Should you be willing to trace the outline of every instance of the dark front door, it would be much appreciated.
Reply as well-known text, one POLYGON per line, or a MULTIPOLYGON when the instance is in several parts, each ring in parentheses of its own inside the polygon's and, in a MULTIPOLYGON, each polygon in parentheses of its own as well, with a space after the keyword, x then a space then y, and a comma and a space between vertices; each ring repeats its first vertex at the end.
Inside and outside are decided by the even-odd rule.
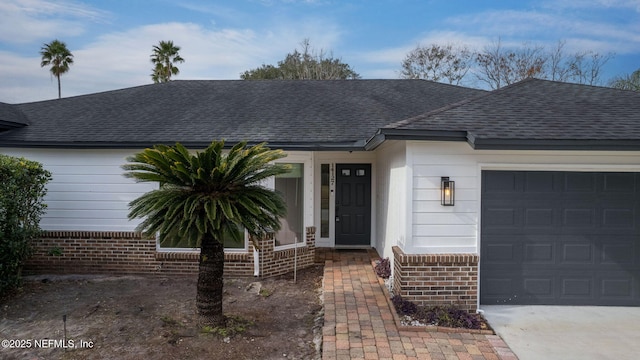
POLYGON ((336 183, 335 218, 335 238, 336 246, 371 246, 371 164, 337 164, 336 169, 337 179, 336 183))
POLYGON ((612 305, 640 306, 640 173, 501 171, 482 171, 482 188, 480 294, 482 304, 612 305))

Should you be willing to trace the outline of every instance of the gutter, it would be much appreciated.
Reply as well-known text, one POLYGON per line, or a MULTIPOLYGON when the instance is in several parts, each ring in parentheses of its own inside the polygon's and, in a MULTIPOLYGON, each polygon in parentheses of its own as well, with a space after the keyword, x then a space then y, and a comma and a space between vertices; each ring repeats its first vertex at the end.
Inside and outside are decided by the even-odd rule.
POLYGON ((466 131, 415 130, 411 129, 402 129, 380 128, 375 135, 368 139, 364 147, 366 151, 374 150, 387 140, 445 141, 453 141, 466 142, 475 150, 546 150, 569 151, 573 150, 588 151, 640 151, 640 139, 606 139, 602 140, 590 139, 499 139, 477 137, 474 133, 466 131))
POLYGON ((640 139, 636 140, 632 139, 606 139, 602 140, 590 139, 503 139, 477 138, 470 134, 469 137, 469 144, 476 150, 547 150, 568 151, 574 150, 583 151, 636 151, 640 150, 640 139))
POLYGON ((449 131, 427 130, 380 128, 374 136, 368 139, 364 147, 368 151, 374 150, 386 140, 411 140, 434 141, 467 141, 467 131, 449 131))
MULTIPOLYGON (((212 142, 183 142, 179 141, 139 142, 120 142, 116 143, 108 142, 45 142, 23 141, 13 140, 3 141, 0 134, 0 147, 25 148, 78 149, 142 149, 152 147, 158 144, 162 144, 171 146, 178 142, 188 148, 205 148, 212 142)), ((273 149, 281 149, 287 151, 365 151, 365 141, 354 141, 352 142, 347 142, 325 143, 321 142, 309 143, 288 143, 266 142, 267 146, 273 149)), ((230 148, 239 141, 233 141, 227 140, 225 143, 225 148, 230 148)), ((259 144, 259 142, 252 141, 247 143, 248 146, 259 144)))
MULTIPOLYGON (((372 151, 388 140, 445 141, 452 141, 467 142, 474 150, 541 150, 626 151, 640 151, 640 139, 605 139, 601 140, 593 139, 515 139, 481 138, 472 132, 462 131, 424 130, 384 128, 379 128, 373 136, 366 140, 335 142, 290 143, 282 142, 267 142, 267 146, 273 149, 281 149, 285 151, 372 151)), ((3 141, 1 131, 3 123, 0 119, 0 148, 6 147, 18 148, 83 149, 142 149, 151 147, 157 144, 174 145, 176 141, 146 142, 44 142, 12 140, 3 141)), ((195 149, 207 147, 211 142, 181 142, 185 147, 195 149)), ((225 148, 231 148, 237 141, 230 140, 225 143, 225 148)), ((262 143, 253 141, 246 143, 250 146, 262 143)))

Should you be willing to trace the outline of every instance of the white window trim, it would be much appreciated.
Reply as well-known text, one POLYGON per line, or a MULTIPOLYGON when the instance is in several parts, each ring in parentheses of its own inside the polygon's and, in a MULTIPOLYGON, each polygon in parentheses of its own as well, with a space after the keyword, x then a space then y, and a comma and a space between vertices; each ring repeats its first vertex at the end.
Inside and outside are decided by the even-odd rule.
MULTIPOLYGON (((314 192, 314 169, 313 154, 305 152, 292 152, 287 153, 287 157, 274 161, 277 163, 302 163, 304 170, 304 192, 303 215, 302 241, 297 243, 277 246, 273 246, 276 251, 299 248, 307 246, 306 235, 306 229, 313 224, 313 210, 314 200, 313 196, 314 192)), ((272 178, 266 186, 272 189, 275 189, 275 178, 272 178)))
MULTIPOLYGON (((314 170, 313 153, 309 152, 288 152, 286 157, 275 161, 277 163, 302 163, 304 168, 304 177, 305 189, 303 211, 303 237, 302 241, 295 244, 291 244, 275 246, 274 250, 284 250, 307 246, 306 237, 306 228, 312 226, 314 213, 313 210, 313 197, 314 185, 313 178, 314 170)), ((199 252, 200 248, 169 248, 160 246, 160 238, 158 234, 156 237, 156 252, 179 252, 184 253, 195 252, 199 252)), ((224 251, 230 253, 240 253, 249 251, 249 235, 245 229, 244 247, 238 248, 225 248, 224 251)), ((275 178, 266 179, 264 186, 274 190, 275 187, 275 178)))

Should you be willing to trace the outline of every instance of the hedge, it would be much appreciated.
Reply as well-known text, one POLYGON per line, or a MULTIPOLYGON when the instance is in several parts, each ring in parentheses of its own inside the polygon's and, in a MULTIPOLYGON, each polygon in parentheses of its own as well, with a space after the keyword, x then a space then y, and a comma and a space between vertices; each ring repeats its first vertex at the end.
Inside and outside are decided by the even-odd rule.
POLYGON ((43 198, 46 194, 45 186, 51 178, 51 173, 43 168, 42 164, 27 159, 8 156, 0 154, 0 290, 0 296, 21 284, 21 271, 23 263, 31 253, 30 241, 41 234, 39 225, 40 219, 46 208, 43 198))

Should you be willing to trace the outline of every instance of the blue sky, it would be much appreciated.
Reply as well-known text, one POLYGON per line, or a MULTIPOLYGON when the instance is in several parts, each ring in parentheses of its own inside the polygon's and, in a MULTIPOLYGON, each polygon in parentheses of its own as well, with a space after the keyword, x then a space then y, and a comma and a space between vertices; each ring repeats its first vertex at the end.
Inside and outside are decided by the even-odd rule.
MULTIPOLYGON (((151 83, 150 49, 161 40, 171 40, 181 48, 181 55, 186 61, 179 65, 181 73, 174 79, 238 79, 241 72, 266 64, 276 64, 308 37, 314 49, 330 51, 332 55, 349 64, 365 79, 398 78, 401 60, 418 44, 462 44, 478 51, 500 39, 503 46, 517 46, 526 42, 551 48, 560 40, 566 41, 565 52, 594 51, 604 54, 613 52, 616 56, 606 64, 603 79, 632 72, 640 67, 640 0, 520 0, 516 1, 446 0, 227 0, 216 1, 174 0, 79 1, 71 0, 1 0, 0 5, 0 102, 17 103, 57 98, 57 85, 47 68, 41 68, 39 51, 43 44, 57 38, 65 42, 74 55, 75 62, 70 71, 62 77, 62 91, 64 97, 141 85, 151 83)), ((467 86, 481 86, 468 75, 467 86)))

